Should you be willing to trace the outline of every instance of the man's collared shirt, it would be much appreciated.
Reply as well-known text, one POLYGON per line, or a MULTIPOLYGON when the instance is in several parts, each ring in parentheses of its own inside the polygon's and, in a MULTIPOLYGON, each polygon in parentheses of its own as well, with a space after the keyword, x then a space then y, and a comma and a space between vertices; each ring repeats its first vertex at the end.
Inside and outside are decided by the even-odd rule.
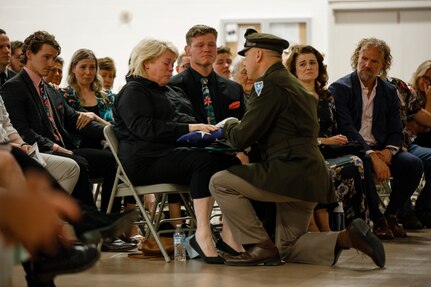
POLYGON ((373 146, 377 143, 372 133, 372 122, 373 118, 374 100, 376 93, 377 82, 376 80, 372 90, 369 97, 368 96, 369 92, 368 88, 364 86, 360 80, 363 107, 362 108, 361 127, 359 132, 365 141, 369 146, 373 146))

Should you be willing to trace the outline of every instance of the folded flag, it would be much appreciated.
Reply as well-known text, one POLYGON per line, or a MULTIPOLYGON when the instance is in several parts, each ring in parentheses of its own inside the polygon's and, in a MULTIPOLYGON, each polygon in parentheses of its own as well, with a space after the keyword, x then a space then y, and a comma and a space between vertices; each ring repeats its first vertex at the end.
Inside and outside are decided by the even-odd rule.
POLYGON ((177 139, 177 143, 184 144, 199 146, 205 146, 215 142, 223 138, 222 133, 222 128, 217 129, 219 130, 209 133, 200 131, 196 131, 188 133, 184 135, 177 139))

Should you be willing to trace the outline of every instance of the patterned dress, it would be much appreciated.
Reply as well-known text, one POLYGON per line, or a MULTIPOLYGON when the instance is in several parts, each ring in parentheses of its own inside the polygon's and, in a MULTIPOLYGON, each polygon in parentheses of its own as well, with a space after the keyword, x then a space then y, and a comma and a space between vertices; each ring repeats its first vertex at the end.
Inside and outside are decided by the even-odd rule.
POLYGON ((413 143, 420 146, 425 147, 431 147, 431 132, 422 133, 417 135, 411 133, 406 127, 408 121, 413 119, 413 116, 423 108, 425 108, 426 102, 426 96, 420 91, 416 92, 412 87, 407 85, 404 81, 396 78, 388 78, 389 82, 396 86, 399 95, 400 101, 400 113, 404 128, 403 132, 404 134, 404 138, 403 149, 408 150, 409 145, 413 143))
MULTIPOLYGON (((345 223, 347 227, 354 218, 361 218, 368 221, 368 209, 365 195, 363 162, 358 156, 352 155, 345 155, 337 158, 325 158, 327 164, 329 168, 332 179, 334 183, 336 194, 338 201, 343 203, 343 207, 345 216, 345 223)), ((318 115, 320 127, 319 133, 319 137, 324 138, 330 137, 338 134, 338 129, 336 119, 336 112, 334 99, 328 90, 323 90, 319 96, 318 115)))
MULTIPOLYGON (((74 89, 69 86, 64 91, 64 96, 68 105, 74 109, 79 112, 93 112, 97 115, 104 120, 110 122, 111 124, 115 122, 114 121, 112 110, 114 103, 115 95, 109 90, 105 91, 107 97, 103 97, 101 93, 96 92, 97 106, 82 106, 81 102, 79 98, 76 94, 74 89)), ((71 134, 71 135, 74 142, 77 143, 78 147, 82 147, 82 139, 80 135, 76 133, 71 134)))

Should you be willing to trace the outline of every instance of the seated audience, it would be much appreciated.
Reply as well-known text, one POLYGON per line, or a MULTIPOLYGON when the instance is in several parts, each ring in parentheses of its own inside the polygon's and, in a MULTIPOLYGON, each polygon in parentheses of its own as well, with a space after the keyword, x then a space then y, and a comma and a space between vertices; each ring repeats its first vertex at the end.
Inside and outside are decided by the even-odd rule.
POLYGON ((390 48, 384 41, 373 38, 364 38, 358 44, 353 54, 351 64, 354 71, 331 84, 329 89, 334 97, 337 110, 337 120, 340 131, 348 137, 349 141, 359 141, 365 150, 364 165, 365 178, 375 178, 376 182, 390 182, 392 189, 389 202, 383 215, 379 209, 379 198, 374 184, 368 185, 367 195, 374 232, 380 239, 392 239, 396 237, 406 237, 407 235, 402 226, 398 223, 396 215, 413 193, 418 185, 422 175, 423 168, 421 160, 417 157, 402 150, 403 140, 403 129, 400 114, 400 105, 396 87, 378 77, 381 74, 385 76, 392 62, 390 48))
POLYGON ((23 65, 21 61, 22 55, 22 50, 23 42, 19 41, 12 41, 11 44, 11 58, 9 66, 10 70, 11 70, 15 73, 20 73, 18 72, 22 69, 23 65))
POLYGON ((105 178, 102 190, 102 198, 101 209, 106 210, 112 189, 116 171, 115 161, 111 152, 106 150, 78 148, 77 143, 70 137, 70 133, 79 131, 84 138, 88 137, 100 141, 104 139, 103 132, 103 126, 94 121, 84 113, 78 113, 67 105, 62 94, 43 81, 42 77, 47 75, 60 51, 60 47, 54 36, 46 32, 37 31, 28 37, 23 44, 24 68, 17 76, 7 82, 0 91, 12 123, 26 143, 31 144, 37 143, 40 151, 71 158, 80 165, 80 180, 78 180, 79 188, 75 188, 72 195, 88 205, 95 207, 88 178, 105 178), (43 57, 47 61, 41 61, 43 57))
POLYGON ((0 29, 0 87, 3 86, 6 81, 10 79, 14 76, 16 75, 16 73, 7 68, 10 63, 11 55, 11 44, 9 38, 4 30, 0 29))
POLYGON ((116 77, 116 69, 115 64, 112 58, 108 57, 103 57, 105 58, 99 58, 97 61, 99 66, 99 70, 98 72, 101 77, 102 77, 103 81, 103 88, 110 91, 112 90, 114 85, 114 81, 116 77))
POLYGON ((391 83, 397 88, 401 103, 400 108, 401 120, 402 118, 404 136, 403 149, 420 158, 422 161, 424 168, 425 184, 416 199, 414 209, 409 198, 405 205, 397 214, 398 219, 405 229, 421 229, 425 226, 431 226, 431 171, 431 149, 412 143, 412 139, 423 130, 431 128, 431 113, 421 108, 419 99, 415 91, 403 81, 397 78, 381 76, 391 83))
POLYGON ((183 51, 178 57, 176 63, 176 72, 179 73, 180 73, 185 70, 190 66, 190 56, 186 55, 183 51))
POLYGON ((234 61, 232 65, 232 80, 240 84, 242 87, 244 91, 244 97, 245 103, 246 105, 251 91, 253 87, 254 82, 248 78, 246 69, 244 64, 245 58, 240 56, 237 56, 234 61))
POLYGON ((429 132, 431 125, 430 101, 426 101, 431 95, 431 60, 421 63, 413 75, 411 82, 414 87, 408 85, 400 79, 389 77, 386 79, 397 87, 401 100, 401 111, 404 129, 404 146, 406 150, 415 155, 421 159, 424 167, 424 173, 425 183, 417 198, 413 208, 411 200, 407 201, 403 209, 399 211, 397 215, 404 228, 411 229, 420 229, 424 227, 431 227, 431 144, 427 143, 427 140, 431 140, 429 136, 429 132))
POLYGON ((54 61, 54 63, 51 69, 47 75, 47 76, 44 77, 45 82, 56 85, 57 87, 60 86, 63 76, 63 69, 64 61, 61 57, 57 57, 54 61))
MULTIPOLYGON (((426 60, 418 66, 411 79, 410 84, 413 89, 416 93, 420 104, 422 108, 431 113, 431 60, 426 60)), ((413 143, 425 147, 431 147, 431 131, 424 130, 416 136, 413 143)))
POLYGON ((232 55, 229 47, 221 46, 217 48, 217 55, 215 60, 213 64, 213 68, 215 72, 216 73, 220 76, 229 79, 231 75, 230 67, 232 63, 232 58, 231 60, 232 55))

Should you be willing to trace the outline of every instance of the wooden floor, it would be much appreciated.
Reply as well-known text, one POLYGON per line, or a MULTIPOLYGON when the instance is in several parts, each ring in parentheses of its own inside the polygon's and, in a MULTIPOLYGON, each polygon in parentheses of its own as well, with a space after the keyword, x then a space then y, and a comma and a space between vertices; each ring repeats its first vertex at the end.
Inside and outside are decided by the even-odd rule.
MULTIPOLYGON (((166 263, 161 260, 135 259, 128 258, 127 253, 103 253, 98 263, 87 271, 77 274, 60 276, 55 280, 57 287, 87 286, 96 287, 122 287, 145 286, 164 287, 168 286, 211 287, 300 286, 377 286, 381 287, 388 286, 427 286, 431 287, 431 229, 414 232, 410 232, 408 238, 393 240, 384 243, 386 254, 386 267, 382 269, 376 267, 368 257, 353 250, 344 251, 335 267, 329 267, 300 264, 288 264, 272 267, 232 267, 221 265, 209 265, 200 260, 189 260, 185 263, 177 262, 166 263)), ((15 287, 26 286, 21 266, 17 266, 14 270, 13 282, 15 287)))

